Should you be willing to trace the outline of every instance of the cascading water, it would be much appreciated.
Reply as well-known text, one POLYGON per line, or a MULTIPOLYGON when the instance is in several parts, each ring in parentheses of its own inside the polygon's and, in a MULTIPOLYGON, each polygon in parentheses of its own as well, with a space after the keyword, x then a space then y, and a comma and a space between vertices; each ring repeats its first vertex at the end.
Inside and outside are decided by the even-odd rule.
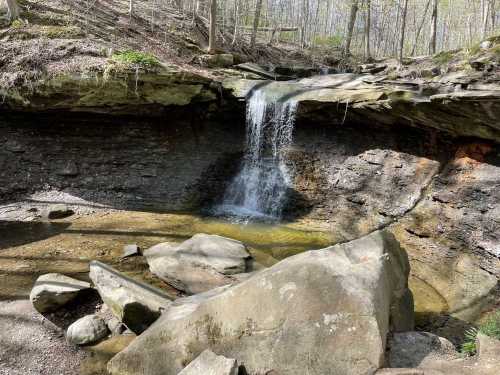
POLYGON ((284 159, 283 152, 292 142, 295 116, 297 103, 293 101, 271 100, 264 90, 256 90, 249 99, 247 103, 247 119, 246 150, 240 171, 231 183, 225 193, 222 205, 218 207, 217 211, 222 214, 247 219, 263 219, 276 220, 280 218, 286 198, 288 188, 290 183, 289 172, 284 159))

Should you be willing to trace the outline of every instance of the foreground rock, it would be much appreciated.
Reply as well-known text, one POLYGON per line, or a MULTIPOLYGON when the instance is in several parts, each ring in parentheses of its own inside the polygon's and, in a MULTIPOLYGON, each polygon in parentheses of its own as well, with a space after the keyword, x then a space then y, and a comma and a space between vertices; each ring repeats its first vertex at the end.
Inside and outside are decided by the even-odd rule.
POLYGON ((199 374, 208 375, 238 375, 238 368, 237 361, 233 359, 229 359, 223 356, 218 356, 209 350, 205 350, 181 372, 178 375, 201 375, 199 374))
POLYGON ((144 253, 146 257, 152 273, 156 275, 178 289, 189 294, 194 294, 203 292, 219 286, 230 284, 234 282, 239 278, 232 276, 249 271, 251 257, 244 244, 238 241, 215 235, 198 234, 179 245, 168 243, 162 243, 151 248, 144 253))
POLYGON ((41 313, 53 312, 66 304, 76 298, 81 291, 90 289, 90 284, 86 282, 78 280, 60 274, 52 273, 40 276, 37 280, 30 294, 30 299, 35 309, 41 313))
POLYGON ((444 338, 425 332, 396 333, 389 343, 390 348, 388 365, 393 368, 381 370, 375 374, 380 375, 471 375, 496 375, 500 366, 500 341, 488 337, 480 334, 477 341, 478 349, 478 355, 474 357, 465 357, 458 353, 451 342, 444 338))
POLYGON ((88 315, 78 320, 69 327, 66 335, 68 342, 77 345, 87 345, 98 342, 108 336, 109 331, 105 321, 100 317, 96 315, 88 315))
POLYGON ((108 370, 113 374, 175 375, 203 351, 209 349, 221 355, 238 360, 250 374, 275 372, 281 374, 324 373, 325 369, 334 374, 371 374, 382 366, 391 321, 400 327, 411 329, 411 323, 396 320, 411 315, 413 311, 401 312, 409 306, 403 300, 408 296, 407 281, 409 267, 407 258, 392 235, 385 232, 375 232, 367 237, 345 244, 321 250, 304 253, 287 259, 220 293, 190 308, 173 306, 156 323, 109 363, 108 370))
POLYGON ((391 348, 389 358, 389 366, 396 368, 412 368, 422 366, 423 368, 427 364, 439 360, 453 359, 457 357, 456 349, 451 342, 446 339, 430 333, 422 332, 405 332, 403 333, 395 333, 390 343, 391 348))
POLYGON ((122 274, 110 267, 100 262, 95 261, 90 264, 90 277, 104 302, 111 310, 115 316, 136 334, 140 334, 156 320, 160 316, 161 312, 170 306, 171 302, 168 296, 160 290, 148 285, 132 279, 122 274))

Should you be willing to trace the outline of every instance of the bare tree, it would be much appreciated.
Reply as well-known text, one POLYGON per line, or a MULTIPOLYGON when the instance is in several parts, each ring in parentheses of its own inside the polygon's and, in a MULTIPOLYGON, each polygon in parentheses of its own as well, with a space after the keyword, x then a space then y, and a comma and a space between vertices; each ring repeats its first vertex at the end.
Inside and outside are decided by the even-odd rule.
POLYGON ((262 0, 257 0, 253 25, 253 29, 251 37, 251 47, 254 48, 256 44, 257 33, 259 25, 261 12, 262 6, 262 0))
POLYGON ((20 17, 20 9, 18 5, 16 0, 6 0, 6 2, 8 10, 8 15, 10 20, 14 20, 20 17))
POLYGON ((401 64, 403 60, 403 54, 405 37, 406 23, 407 14, 408 6, 408 0, 404 0, 403 5, 402 15, 401 28, 400 41, 399 46, 399 50, 398 57, 401 64))
POLYGON ((435 54, 436 52, 437 38, 437 26, 438 10, 438 6, 439 0, 432 0, 433 2, 432 6, 431 25, 431 37, 429 47, 429 53, 431 54, 435 54))
POLYGON ((354 27, 356 20, 358 9, 358 0, 351 0, 352 2, 350 13, 349 21, 347 31, 347 35, 345 43, 344 52, 345 55, 349 55, 350 51, 354 27))
POLYGON ((208 53, 213 54, 217 53, 216 52, 216 35, 217 13, 217 1, 215 0, 211 0, 210 15, 209 39, 208 53))
POLYGON ((134 0, 129 0, 129 16, 132 17, 134 12, 134 0))
POLYGON ((365 0, 366 9, 365 26, 365 35, 364 52, 365 58, 367 61, 371 60, 370 43, 370 39, 371 17, 371 0, 365 0))

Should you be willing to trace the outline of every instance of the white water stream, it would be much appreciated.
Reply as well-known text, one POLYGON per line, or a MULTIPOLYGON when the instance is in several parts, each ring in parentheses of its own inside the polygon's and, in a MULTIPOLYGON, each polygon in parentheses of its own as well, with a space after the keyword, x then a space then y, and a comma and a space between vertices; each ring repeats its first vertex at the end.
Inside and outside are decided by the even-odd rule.
POLYGON ((247 219, 257 218, 264 219, 278 220, 281 216, 290 182, 289 172, 284 159, 283 151, 292 144, 295 115, 297 107, 297 103, 293 101, 286 101, 274 100, 268 96, 264 90, 256 90, 247 101, 246 125, 247 129, 245 155, 239 172, 230 184, 224 196, 223 203, 218 207, 217 211, 222 214, 247 219))

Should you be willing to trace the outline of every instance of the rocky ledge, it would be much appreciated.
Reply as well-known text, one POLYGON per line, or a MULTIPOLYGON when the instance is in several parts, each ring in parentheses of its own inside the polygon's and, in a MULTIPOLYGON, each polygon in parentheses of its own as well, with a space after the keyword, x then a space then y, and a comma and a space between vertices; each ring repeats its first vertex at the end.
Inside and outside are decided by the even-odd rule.
POLYGON ((500 142, 500 84, 491 84, 487 86, 465 85, 461 82, 460 75, 446 76, 434 81, 391 80, 388 75, 355 74, 348 73, 314 77, 290 82, 235 79, 227 79, 222 83, 229 96, 242 100, 250 96, 257 89, 265 90, 266 94, 277 100, 298 102, 298 118, 306 118, 310 121, 324 121, 332 124, 357 123, 369 125, 373 123, 390 126, 409 126, 431 128, 447 132, 455 136, 475 137, 500 142))

